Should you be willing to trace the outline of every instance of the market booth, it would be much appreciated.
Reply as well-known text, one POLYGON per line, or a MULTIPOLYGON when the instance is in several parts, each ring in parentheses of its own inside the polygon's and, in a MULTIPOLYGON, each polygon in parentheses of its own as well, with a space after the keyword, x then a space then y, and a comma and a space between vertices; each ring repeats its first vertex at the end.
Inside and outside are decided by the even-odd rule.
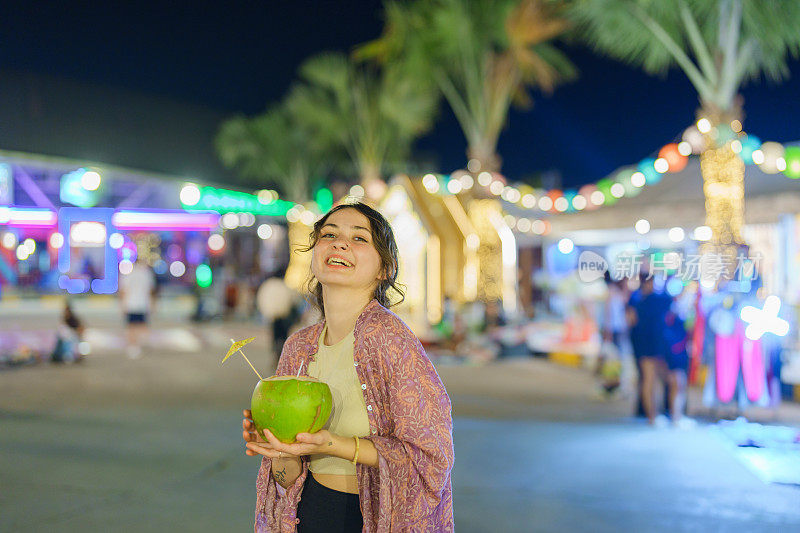
MULTIPOLYGON (((744 180, 745 196, 742 235, 746 245, 733 280, 714 280, 702 277, 672 285, 677 295, 691 291, 695 296, 693 375, 702 379, 703 368, 708 367, 714 397, 722 404, 739 401, 742 406, 769 402, 769 380, 781 377, 785 394, 798 394, 800 382, 800 344, 798 340, 796 316, 800 299, 800 181, 780 173, 765 173, 759 167, 748 165, 744 180), (757 273, 756 279, 739 279, 739 267, 757 273), (747 369, 744 361, 756 361, 747 369), (737 390, 737 371, 741 379, 737 390)), ((580 292, 591 293, 590 286, 600 284, 580 282, 581 253, 589 251, 600 255, 613 270, 622 258, 640 257, 640 266, 672 264, 666 271, 677 278, 687 273, 692 257, 702 257, 704 243, 711 238, 706 223, 706 208, 699 160, 693 159, 682 171, 667 175, 659 182, 643 188, 637 196, 621 198, 613 205, 587 212, 555 214, 549 217, 551 229, 544 242, 548 282, 554 285, 555 298, 580 300, 580 292)))
POLYGON ((407 286, 406 302, 399 310, 415 324, 435 324, 441 320, 447 301, 455 305, 478 301, 500 301, 508 312, 516 310, 516 245, 512 231, 504 221, 498 200, 477 198, 467 191, 457 194, 437 194, 442 176, 427 175, 421 180, 401 175, 392 179, 386 194, 380 204, 380 208, 393 226, 400 251, 400 282, 407 286))
POLYGON ((210 286, 215 273, 228 264, 238 265, 240 259, 260 258, 260 246, 255 226, 256 216, 242 204, 245 194, 189 184, 181 178, 106 165, 16 152, 0 152, 0 284, 19 292, 51 293, 116 293, 119 273, 127 273, 138 257, 144 258, 165 285, 186 289, 210 286), (234 234, 225 230, 240 229, 234 234))

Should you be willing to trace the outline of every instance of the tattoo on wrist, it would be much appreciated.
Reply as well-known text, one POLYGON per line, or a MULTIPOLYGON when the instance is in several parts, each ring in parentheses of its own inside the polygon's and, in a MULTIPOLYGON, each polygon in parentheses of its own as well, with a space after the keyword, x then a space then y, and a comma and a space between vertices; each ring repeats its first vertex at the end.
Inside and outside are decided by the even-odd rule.
POLYGON ((286 472, 285 471, 285 466, 282 470, 274 472, 273 476, 276 480, 277 481, 282 484, 285 483, 285 476, 286 472))
POLYGON ((329 448, 331 446, 333 446, 333 442, 331 441, 330 440, 328 444, 329 448))

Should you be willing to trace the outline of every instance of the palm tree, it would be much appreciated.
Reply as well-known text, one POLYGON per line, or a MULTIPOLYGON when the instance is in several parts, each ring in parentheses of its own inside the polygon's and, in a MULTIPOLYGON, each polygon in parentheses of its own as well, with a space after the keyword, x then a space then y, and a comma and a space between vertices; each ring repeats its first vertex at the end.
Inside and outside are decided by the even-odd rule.
POLYGON ((410 3, 389 2, 386 7, 386 25, 383 35, 378 39, 361 46, 357 53, 358 57, 376 59, 386 64, 401 64, 407 73, 413 73, 418 84, 433 83, 447 101, 455 115, 467 140, 469 158, 478 160, 483 170, 498 170, 501 162, 496 150, 499 135, 504 124, 512 101, 524 106, 532 103, 526 88, 534 87, 550 92, 560 82, 576 75, 572 63, 549 41, 566 31, 568 23, 559 13, 559 7, 552 2, 540 0, 416 0, 410 3))
POLYGON ((293 87, 287 98, 287 105, 299 122, 315 137, 328 146, 344 155, 349 164, 346 172, 356 171, 365 187, 373 180, 379 180, 385 172, 405 163, 413 140, 431 127, 436 105, 436 94, 403 75, 395 69, 359 64, 341 53, 323 53, 307 60, 299 69, 300 82, 293 87))
POLYGON ((715 243, 723 250, 730 250, 730 244, 742 242, 741 232, 744 204, 744 163, 731 149, 731 123, 736 124, 735 130, 740 129, 742 118, 741 99, 738 94, 743 82, 765 76, 777 82, 788 75, 787 56, 797 57, 800 47, 800 3, 792 0, 606 0, 576 0, 570 11, 577 24, 575 33, 600 52, 642 68, 650 74, 659 74, 676 65, 684 72, 696 90, 700 101, 698 118, 710 121, 701 162, 707 209, 706 224, 712 228, 715 243))
POLYGON ((326 173, 328 162, 323 145, 299 125, 287 106, 279 104, 260 115, 251 118, 240 116, 234 117, 223 123, 215 140, 217 151, 223 163, 228 167, 235 168, 244 183, 260 186, 273 182, 290 201, 301 203, 309 199, 312 180, 326 173))
MULTIPOLYGON (((330 155, 321 140, 315 137, 297 120, 289 106, 285 102, 275 106, 262 114, 251 118, 240 116, 227 120, 221 127, 215 141, 218 154, 225 165, 237 169, 243 182, 257 186, 263 186, 268 183, 275 183, 288 200, 300 204, 310 201, 310 191, 313 181, 328 173, 330 169, 330 155)), ((308 244, 309 226, 297 220, 288 222, 288 243, 290 251, 285 281, 291 288, 300 291, 306 282, 310 271, 310 254, 299 252, 308 244)))

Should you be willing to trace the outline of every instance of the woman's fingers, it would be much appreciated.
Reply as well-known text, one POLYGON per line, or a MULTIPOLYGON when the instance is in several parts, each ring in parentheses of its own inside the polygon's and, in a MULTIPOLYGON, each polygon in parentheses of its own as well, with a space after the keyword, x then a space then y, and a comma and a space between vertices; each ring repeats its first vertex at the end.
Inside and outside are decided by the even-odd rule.
POLYGON ((244 409, 243 412, 243 416, 246 418, 251 419, 252 417, 252 415, 251 410, 247 409, 244 409))
POLYGON ((257 432, 253 431, 248 431, 246 428, 243 432, 243 437, 245 441, 250 442, 257 442, 265 445, 269 445, 257 432))
POLYGON ((256 443, 249 442, 245 445, 247 450, 264 456, 270 458, 277 458, 284 454, 274 449, 266 447, 256 443))
POLYGON ((266 428, 260 433, 273 448, 280 448, 283 444, 266 428))

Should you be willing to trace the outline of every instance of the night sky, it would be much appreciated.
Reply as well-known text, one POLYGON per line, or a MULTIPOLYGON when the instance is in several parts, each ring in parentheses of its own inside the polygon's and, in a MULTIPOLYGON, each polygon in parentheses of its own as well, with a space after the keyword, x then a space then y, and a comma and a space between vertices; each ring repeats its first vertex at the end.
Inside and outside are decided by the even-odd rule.
MULTIPOLYGON (((297 67, 305 58, 323 50, 347 50, 381 34, 381 1, 325 1, 202 3, 103 3, 31 2, 4 9, 0 21, 0 71, 42 74, 180 100, 227 113, 257 113, 282 96, 292 81, 297 67)), ((674 69, 665 79, 655 78, 577 47, 564 47, 581 72, 578 80, 558 88, 552 96, 534 94, 535 104, 530 111, 513 111, 499 144, 504 173, 514 180, 552 169, 561 172, 565 186, 575 186, 601 178, 622 165, 634 163, 674 139, 693 120, 698 100, 682 73, 674 69)), ((745 129, 765 140, 790 141, 800 140, 800 61, 792 62, 792 78, 781 85, 764 83, 745 87, 745 129)), ((439 170, 447 172, 465 166, 465 140, 445 104, 435 130, 417 143, 417 152, 439 162, 439 170)))

